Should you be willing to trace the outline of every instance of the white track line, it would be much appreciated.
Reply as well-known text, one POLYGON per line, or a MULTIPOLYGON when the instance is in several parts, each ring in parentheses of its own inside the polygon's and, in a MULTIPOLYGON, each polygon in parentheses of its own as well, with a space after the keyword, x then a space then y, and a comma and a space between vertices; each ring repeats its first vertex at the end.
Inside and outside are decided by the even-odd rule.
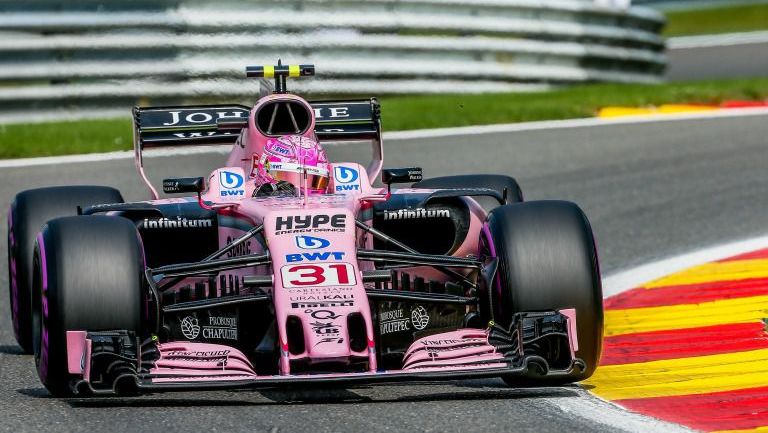
MULTIPOLYGON (((518 123, 447 128, 389 132, 384 134, 384 141, 395 141, 471 135, 475 135, 573 128, 600 127, 604 126, 705 119, 741 117, 768 115, 768 108, 758 107, 720 110, 690 113, 631 116, 607 119, 592 118, 518 123)), ((130 159, 134 157, 133 151, 123 151, 104 153, 0 160, 0 168, 11 168, 48 165, 130 159)), ((145 157, 181 156, 196 154, 227 154, 229 150, 227 146, 184 146, 149 150, 144 153, 145 157)))
POLYGON ((98 108, 96 109, 81 109, 73 111, 61 110, 50 110, 38 112, 32 114, 24 112, 20 113, 14 113, 0 114, 0 125, 17 124, 30 124, 54 122, 61 122, 85 120, 126 119, 130 119, 130 110, 123 108, 98 108))
POLYGON ((757 44, 761 44, 768 43, 768 31, 755 31, 751 32, 720 34, 709 35, 691 36, 669 38, 667 41, 667 48, 675 50, 678 49, 689 49, 715 47, 722 47, 738 45, 757 44))
POLYGON ((405 140, 467 135, 544 130, 570 128, 582 128, 587 127, 665 122, 688 120, 737 117, 768 115, 768 107, 750 107, 675 114, 656 114, 618 117, 614 118, 592 118, 546 121, 462 127, 389 132, 384 134, 385 140, 405 140))
POLYGON ((607 297, 618 294, 667 275, 695 266, 768 247, 768 234, 759 237, 710 247, 650 263, 619 272, 603 278, 603 296, 607 297))
POLYGON ((604 400, 580 388, 578 398, 570 397, 553 397, 542 399, 546 402, 562 411, 567 417, 586 419, 597 425, 607 426, 614 431, 637 433, 659 432, 672 433, 694 432, 687 427, 628 411, 612 402, 604 400))

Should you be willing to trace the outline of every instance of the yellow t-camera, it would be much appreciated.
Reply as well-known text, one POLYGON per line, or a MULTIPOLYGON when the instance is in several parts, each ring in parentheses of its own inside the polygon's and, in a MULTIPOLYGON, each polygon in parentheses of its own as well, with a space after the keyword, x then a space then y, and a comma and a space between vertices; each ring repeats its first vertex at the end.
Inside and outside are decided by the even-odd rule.
POLYGON ((286 85, 286 77, 315 76, 315 69, 314 65, 283 65, 278 60, 278 65, 272 66, 250 66, 246 67, 246 73, 247 77, 260 78, 275 78, 275 93, 283 93, 287 92, 286 85))

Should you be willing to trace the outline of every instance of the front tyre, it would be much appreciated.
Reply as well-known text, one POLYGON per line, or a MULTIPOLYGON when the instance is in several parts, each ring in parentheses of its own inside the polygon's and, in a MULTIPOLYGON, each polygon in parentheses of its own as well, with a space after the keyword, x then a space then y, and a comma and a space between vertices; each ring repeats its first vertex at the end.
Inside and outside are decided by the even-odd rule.
POLYGON ((32 291, 33 251, 36 237, 42 226, 49 220, 58 217, 76 215, 78 206, 84 207, 104 203, 122 203, 123 199, 119 191, 111 187, 99 186, 61 186, 27 190, 17 194, 8 211, 8 250, 9 290, 12 322, 16 340, 25 353, 33 353, 33 341, 39 337, 33 334, 32 311, 32 291))
POLYGON ((93 216, 59 218, 49 221, 37 238, 34 255, 33 289, 36 295, 33 300, 33 315, 40 337, 34 346, 35 360, 40 381, 55 397, 71 396, 71 376, 67 368, 66 331, 92 331, 125 330, 137 332, 140 328, 144 273, 143 252, 136 228, 130 220, 119 217, 93 216))
POLYGON ((509 326, 513 315, 517 312, 555 310, 576 308, 577 335, 579 348, 575 355, 586 363, 586 370, 555 380, 544 377, 536 382, 553 384, 581 381, 591 376, 598 364, 601 351, 603 328, 602 292, 597 253, 591 228, 585 215, 577 205, 563 201, 532 201, 495 208, 488 216, 481 242, 481 254, 498 257, 499 263, 495 281, 482 297, 482 302, 489 307, 486 313, 493 320, 505 327, 509 326))

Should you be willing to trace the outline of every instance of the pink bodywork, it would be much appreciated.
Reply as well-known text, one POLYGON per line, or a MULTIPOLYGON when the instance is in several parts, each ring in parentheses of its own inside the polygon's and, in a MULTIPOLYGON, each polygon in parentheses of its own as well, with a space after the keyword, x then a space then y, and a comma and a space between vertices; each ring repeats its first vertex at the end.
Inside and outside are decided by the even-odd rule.
MULTIPOLYGON (((262 154, 269 138, 261 134, 255 124, 255 115, 263 104, 276 100, 291 100, 313 109, 304 99, 290 94, 269 95, 259 100, 250 112, 248 126, 232 149, 224 167, 214 170, 209 177, 200 205, 244 222, 251 228, 264 223, 264 237, 272 262, 273 288, 269 289, 273 299, 280 350, 279 371, 280 376, 291 376, 291 364, 297 360, 312 364, 353 362, 357 360, 368 360, 368 372, 313 375, 313 377, 340 377, 426 371, 457 371, 501 368, 507 366, 503 356, 490 344, 486 330, 466 329, 432 335, 416 340, 405 353, 403 370, 377 372, 376 345, 371 310, 361 272, 374 266, 368 262, 358 263, 357 248, 372 248, 372 238, 354 225, 356 220, 370 222, 373 203, 389 199, 388 190, 371 186, 382 168, 381 142, 374 146, 374 157, 367 169, 356 163, 331 163, 330 194, 309 194, 304 196, 252 198, 257 182, 254 164, 262 154), (364 321, 367 343, 363 351, 351 349, 347 320, 349 314, 359 314, 364 321), (304 332, 304 352, 289 353, 286 325, 290 317, 299 321, 304 332), (328 241, 329 245, 321 249, 301 249, 300 238, 306 236, 317 237, 328 241), (319 222, 315 228, 278 230, 289 220, 319 222), (319 300, 329 302, 332 306, 319 310, 305 305, 319 300), (309 261, 288 259, 304 257, 303 253, 325 253, 309 261), (355 180, 339 179, 349 169, 359 174, 355 180), (242 176, 243 183, 238 185, 237 176, 242 176), (328 218, 336 218, 334 225, 328 218)), ((271 378, 257 375, 247 357, 237 349, 222 345, 179 341, 157 344, 161 356, 151 371, 153 382, 229 381, 271 378)), ((90 342, 83 331, 67 331, 68 371, 89 380, 88 363, 84 361, 90 358, 90 342)), ((470 209, 470 227, 465 242, 452 254, 457 257, 466 257, 477 253, 477 243, 482 231, 485 212, 473 199, 464 197, 470 209)), ((219 233, 220 248, 247 230, 221 226, 219 233)), ((577 348, 574 310, 566 310, 572 354, 577 348)), ((417 267, 410 270, 427 279, 445 279, 444 275, 430 267, 417 267)), ((158 199, 157 193, 147 180, 137 155, 137 167, 155 199, 152 203, 167 203, 177 199, 158 199)), ((237 276, 265 273, 264 267, 226 271, 237 276)), ((249 254, 265 253, 264 245, 249 246, 249 254)), ((313 120, 303 136, 316 140, 313 120)), ((400 189, 397 194, 422 193, 426 190, 400 189)))

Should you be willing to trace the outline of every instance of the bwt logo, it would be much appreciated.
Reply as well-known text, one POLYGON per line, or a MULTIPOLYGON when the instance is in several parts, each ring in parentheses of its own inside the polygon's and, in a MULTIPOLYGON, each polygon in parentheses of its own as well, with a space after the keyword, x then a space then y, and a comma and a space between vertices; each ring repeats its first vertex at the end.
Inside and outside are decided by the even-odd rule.
POLYGON ((336 191, 359 191, 361 187, 357 184, 350 184, 359 180, 359 174, 357 170, 346 167, 340 166, 334 168, 334 174, 337 185, 335 187, 336 191))
POLYGON ((320 214, 322 215, 287 216, 285 217, 278 216, 276 219, 276 230, 288 230, 313 228, 314 229, 329 225, 333 228, 345 228, 346 224, 344 214, 328 215, 320 214))
POLYGON ((295 262, 308 261, 323 261, 331 259, 336 260, 342 260, 345 254, 344 252, 316 252, 314 253, 309 253, 287 254, 286 257, 286 262, 291 263, 295 262))
POLYGON ((220 172, 220 184, 225 188, 229 189, 233 189, 238 188, 242 186, 244 182, 244 177, 238 174, 238 173, 226 171, 225 170, 220 172))
POLYGON ((225 189, 219 192, 222 197, 240 197, 244 196, 245 192, 242 188, 244 181, 244 177, 238 173, 222 170, 220 173, 220 186, 225 189))
POLYGON ((269 149, 271 152, 276 153, 284 155, 288 155, 291 153, 290 150, 284 147, 279 145, 276 145, 269 149))
POLYGON ((295 238, 297 247, 304 249, 319 249, 326 248, 330 246, 330 242, 327 240, 322 238, 309 236, 298 236, 295 238))

